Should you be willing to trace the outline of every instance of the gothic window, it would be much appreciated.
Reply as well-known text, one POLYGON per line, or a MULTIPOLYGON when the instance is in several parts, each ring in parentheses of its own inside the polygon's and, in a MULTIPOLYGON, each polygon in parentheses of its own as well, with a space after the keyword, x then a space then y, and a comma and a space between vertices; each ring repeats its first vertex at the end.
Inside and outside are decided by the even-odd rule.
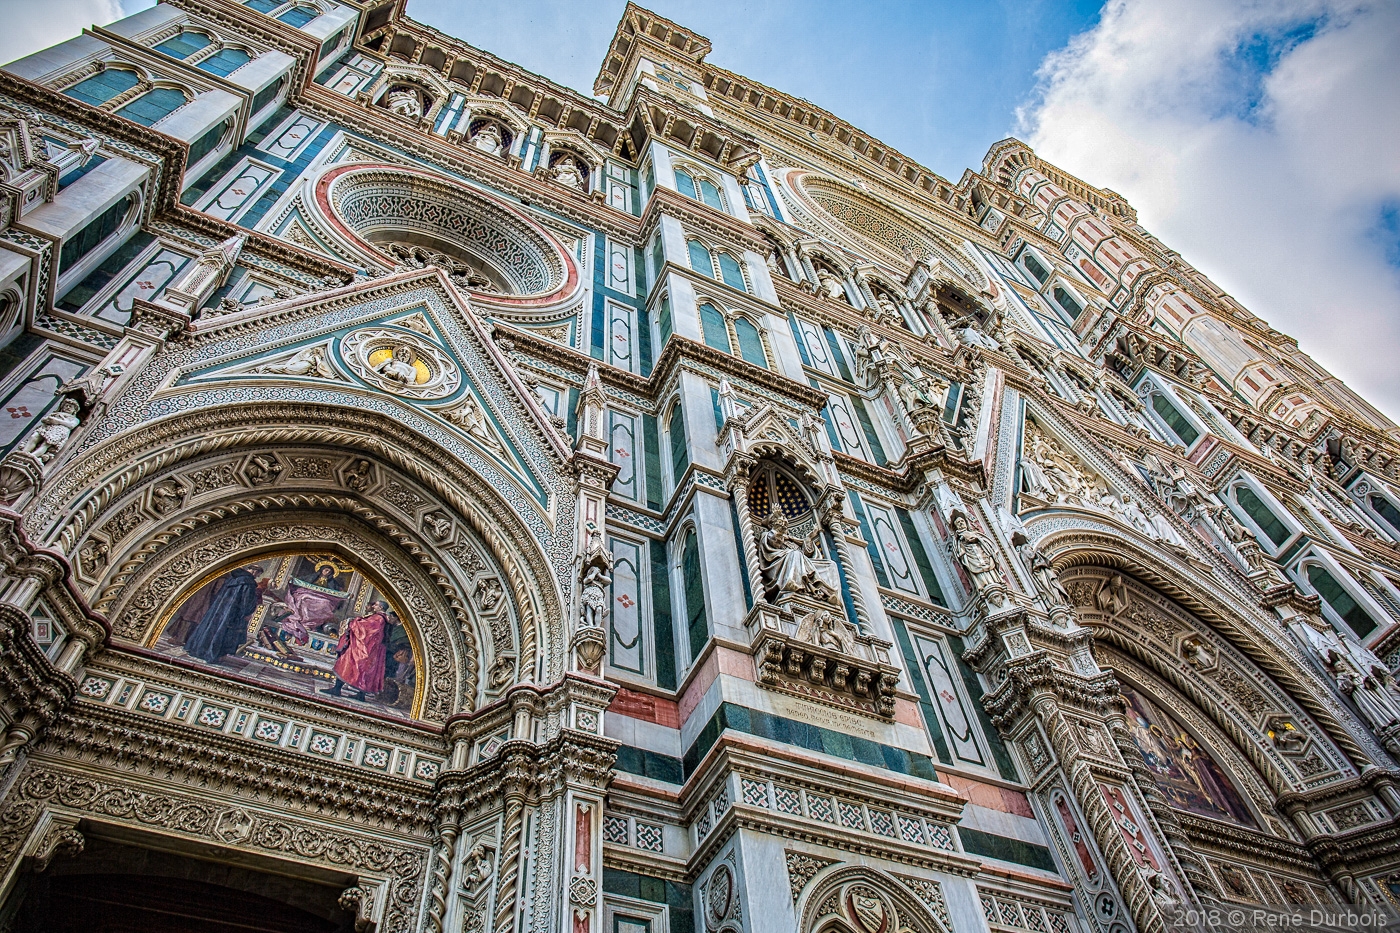
POLYGON ((277 16, 277 19, 292 26, 299 28, 305 26, 320 15, 319 11, 303 6, 296 6, 277 16))
POLYGON ((686 196, 720 210, 724 210, 724 205, 717 187, 714 183, 702 176, 697 176, 682 168, 676 168, 674 173, 677 190, 686 196))
POLYGON ((282 0, 245 0, 244 5, 259 12, 266 14, 270 14, 282 4, 282 0))
POLYGON ((1394 529, 1400 532, 1400 510, 1384 495, 1374 492, 1369 498, 1369 503, 1372 509, 1394 529))
POLYGON ((709 303, 703 303, 699 309, 699 314, 704 341, 708 346, 726 353, 732 352, 726 321, 722 313, 709 303))
POLYGON ((674 174, 676 186, 679 192, 693 199, 699 200, 698 191, 693 176, 681 169, 676 169, 674 174))
POLYGON ((721 252, 716 255, 721 280, 727 285, 741 291, 746 291, 746 284, 739 263, 729 253, 721 252))
POLYGON ((729 253, 722 251, 713 254, 700 240, 690 238, 687 242, 689 258, 692 269, 709 278, 718 280, 737 290, 747 292, 747 284, 739 262, 729 253))
POLYGON ((69 269, 117 232, 129 214, 135 201, 135 195, 132 194, 110 207, 95 219, 91 221, 63 245, 60 255, 59 269, 60 273, 69 269))
POLYGON ((151 126, 185 104, 188 99, 181 90, 167 87, 156 87, 116 111, 117 115, 124 117, 142 125, 151 126))
POLYGON ((679 484, 689 464, 688 449, 685 433, 682 405, 678 401, 673 407, 667 422, 667 426, 671 455, 672 481, 673 488, 679 484))
POLYGON ((1056 285, 1052 292, 1055 302, 1062 308, 1072 321, 1076 320, 1083 312, 1083 307, 1073 294, 1060 285, 1056 285))
POLYGON ((1040 284, 1044 284, 1050 275, 1049 271, 1041 262, 1035 254, 1028 250, 1022 253, 1021 263, 1027 272, 1040 284))
POLYGON ((762 339, 760 332, 756 326, 745 317, 737 317, 734 321, 734 329, 738 342, 740 355, 744 360, 760 367, 767 368, 767 361, 762 339))
POLYGON ((208 73, 223 77, 228 76, 248 62, 252 60, 252 56, 244 50, 231 48, 225 48, 218 51, 198 62, 196 67, 208 73))
POLYGON ((692 239, 687 242, 690 264, 695 271, 711 278, 715 277, 711 253, 700 241, 692 239))
POLYGON ((120 68, 108 68, 98 74, 84 80, 63 92, 65 95, 94 106, 99 106, 136 86, 140 80, 134 72, 120 68))
POLYGON ((261 90, 254 96, 249 113, 256 116, 276 98, 286 80, 284 78, 270 84, 261 90))
POLYGON ((1200 433, 1196 428, 1162 391, 1153 391, 1150 401, 1153 410, 1176 438, 1186 447, 1190 447, 1200 437, 1200 433))
POLYGON ((1234 499, 1253 522, 1275 547, 1282 545, 1292 534, 1288 528, 1262 500, 1252 488, 1243 483, 1234 488, 1234 499))
POLYGON ((216 126, 191 143, 186 164, 187 169, 194 166, 216 149, 230 128, 229 121, 216 126))
POLYGON ((174 58, 183 60, 208 47, 212 42, 209 36, 203 33, 195 31, 183 31, 177 35, 155 46, 155 50, 161 52, 174 58))
POLYGON ((1306 569, 1306 576, 1309 584, 1330 610, 1360 637, 1364 638, 1377 628, 1376 622, 1329 570, 1319 564, 1311 564, 1306 569))
POLYGON ((699 555, 698 539, 693 526, 688 526, 685 531, 680 552, 680 569, 682 577, 682 591, 684 614, 690 658, 692 664, 703 649, 709 636, 704 594, 703 580, 699 555))
POLYGON ((664 245, 662 237, 658 234, 652 244, 651 252, 652 280, 654 284, 659 284, 664 263, 664 245))
POLYGON ((663 347, 673 333, 672 313, 670 305, 669 294, 663 294, 659 301, 658 325, 659 333, 658 346, 663 347))

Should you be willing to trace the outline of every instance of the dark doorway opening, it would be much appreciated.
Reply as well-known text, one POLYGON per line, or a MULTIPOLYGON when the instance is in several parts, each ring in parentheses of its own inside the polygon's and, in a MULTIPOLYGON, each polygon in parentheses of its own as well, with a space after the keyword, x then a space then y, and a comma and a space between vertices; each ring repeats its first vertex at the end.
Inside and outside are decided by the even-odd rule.
POLYGON ((13 917, 13 933, 343 933, 354 932, 354 914, 339 908, 339 895, 354 879, 317 881, 271 873, 241 865, 139 847, 88 835, 82 854, 72 859, 57 859, 42 873, 25 875, 11 896, 4 914, 13 917))

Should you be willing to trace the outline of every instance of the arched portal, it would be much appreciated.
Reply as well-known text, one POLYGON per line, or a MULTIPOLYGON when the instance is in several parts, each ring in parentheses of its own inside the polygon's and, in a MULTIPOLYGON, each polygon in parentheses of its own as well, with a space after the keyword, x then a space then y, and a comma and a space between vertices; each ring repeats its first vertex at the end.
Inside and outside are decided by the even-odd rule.
POLYGON ((250 404, 162 420, 98 446, 57 480, 55 490, 85 489, 76 508, 45 532, 76 556, 78 578, 94 606, 110 616, 116 640, 143 647, 182 665, 364 710, 440 722, 455 713, 474 708, 521 679, 534 679, 544 658, 560 653, 561 594, 552 556, 541 551, 539 535, 478 470, 464 470, 453 456, 401 423, 367 411, 303 405, 295 426, 270 427, 267 407, 250 404))
POLYGON ((1219 622, 1200 616, 1123 566, 1084 565, 1069 567, 1059 573, 1081 624, 1094 631, 1096 664, 1114 675, 1121 700, 1118 747, 1164 828, 1165 845, 1185 847, 1173 855, 1201 868, 1191 879, 1199 894, 1242 903, 1327 903, 1341 896, 1307 844, 1310 822, 1298 822, 1285 800, 1352 778, 1356 769, 1333 739, 1335 722, 1309 700, 1300 700, 1297 684, 1275 676, 1240 638, 1238 619, 1231 638, 1219 622))

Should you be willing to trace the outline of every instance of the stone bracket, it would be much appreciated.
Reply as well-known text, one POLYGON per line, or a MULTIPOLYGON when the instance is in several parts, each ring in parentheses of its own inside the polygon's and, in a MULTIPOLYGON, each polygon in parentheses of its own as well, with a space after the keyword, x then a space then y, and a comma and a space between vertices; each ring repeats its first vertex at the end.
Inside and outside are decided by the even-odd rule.
POLYGON ((746 621, 751 634, 751 649, 760 685, 833 706, 885 719, 894 717, 895 695, 900 676, 898 669, 889 663, 890 643, 860 633, 833 612, 825 627, 817 624, 814 612, 798 623, 786 618, 771 606, 758 605, 746 621))

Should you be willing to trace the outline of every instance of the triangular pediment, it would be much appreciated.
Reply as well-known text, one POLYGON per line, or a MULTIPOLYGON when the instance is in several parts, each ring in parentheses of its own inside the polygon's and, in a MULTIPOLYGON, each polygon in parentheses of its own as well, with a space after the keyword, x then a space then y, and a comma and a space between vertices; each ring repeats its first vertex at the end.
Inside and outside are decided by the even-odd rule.
POLYGON ((259 401, 287 403, 287 421, 296 421, 295 403, 312 403, 378 410, 397 421, 415 423, 422 435, 457 453, 466 468, 511 482, 541 513, 552 514, 570 453, 535 399, 487 335, 480 319, 436 269, 397 274, 255 307, 195 323, 188 338, 170 346, 151 371, 161 373, 144 407, 133 413, 142 420, 176 410, 259 401))

